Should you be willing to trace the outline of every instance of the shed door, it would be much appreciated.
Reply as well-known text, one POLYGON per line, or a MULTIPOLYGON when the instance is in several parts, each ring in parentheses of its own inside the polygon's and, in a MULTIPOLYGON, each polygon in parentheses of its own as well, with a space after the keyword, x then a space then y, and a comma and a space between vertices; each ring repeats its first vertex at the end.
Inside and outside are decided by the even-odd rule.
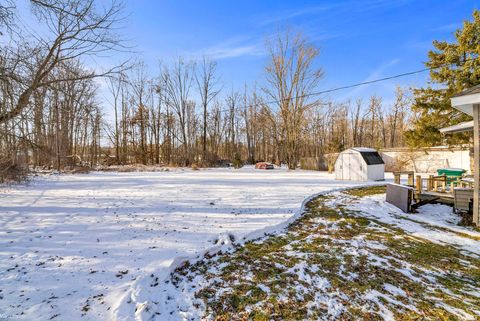
POLYGON ((345 156, 345 160, 344 164, 345 164, 344 168, 344 172, 345 178, 344 179, 348 180, 352 180, 351 163, 351 158, 352 154, 350 153, 346 153, 345 156))
POLYGON ((357 181, 362 180, 362 174, 361 161, 359 157, 360 156, 358 153, 350 152, 352 153, 348 153, 348 165, 347 169, 348 173, 348 179, 350 180, 357 181))
POLYGON ((349 170, 349 154, 347 153, 342 153, 341 156, 341 179, 344 180, 348 180, 349 178, 348 172, 349 170))
POLYGON ((345 175, 346 171, 345 171, 348 165, 347 164, 347 155, 344 154, 346 153, 342 153, 341 155, 340 153, 341 159, 340 166, 340 174, 341 178, 339 179, 348 179, 347 175, 346 177, 345 175))

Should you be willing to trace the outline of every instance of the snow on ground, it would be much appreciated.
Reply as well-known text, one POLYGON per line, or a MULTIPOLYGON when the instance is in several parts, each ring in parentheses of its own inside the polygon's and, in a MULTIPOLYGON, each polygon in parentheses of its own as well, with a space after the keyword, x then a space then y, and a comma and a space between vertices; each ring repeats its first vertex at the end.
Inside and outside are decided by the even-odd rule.
POLYGON ((215 255, 207 255, 182 266, 173 273, 168 284, 161 289, 169 294, 155 297, 157 303, 149 305, 150 310, 139 313, 143 320, 158 312, 163 320, 248 320, 252 319, 321 320, 394 320, 398 319, 453 320, 479 320, 478 280, 480 263, 478 256, 474 251, 480 248, 480 233, 470 228, 456 226, 457 220, 450 207, 441 205, 427 205, 417 214, 406 214, 386 203, 383 189, 375 187, 359 190, 339 191, 313 198, 305 206, 303 215, 287 229, 215 255))
POLYGON ((193 255, 210 247, 218 240, 228 241, 227 233, 233 234, 237 240, 253 231, 281 223, 298 211, 303 200, 313 194, 340 187, 353 186, 352 182, 335 181, 333 176, 322 172, 277 170, 261 171, 249 167, 244 169, 174 170, 167 172, 116 173, 96 173, 37 177, 29 185, 0 188, 0 319, 31 320, 130 320, 147 310, 149 297, 167 276, 175 259, 193 255))
MULTIPOLYGON (((412 214, 407 214, 391 204, 386 202, 384 193, 365 197, 358 199, 353 202, 349 201, 346 203, 348 208, 357 211, 361 212, 363 216, 376 219, 382 222, 397 226, 412 235, 438 243, 452 245, 463 250, 463 254, 480 257, 480 233, 467 227, 457 226, 460 220, 459 216, 453 213, 452 207, 440 204, 430 204, 422 206, 418 208, 418 213, 412 214)), ((341 193, 334 193, 337 197, 331 204, 343 204, 341 193)))

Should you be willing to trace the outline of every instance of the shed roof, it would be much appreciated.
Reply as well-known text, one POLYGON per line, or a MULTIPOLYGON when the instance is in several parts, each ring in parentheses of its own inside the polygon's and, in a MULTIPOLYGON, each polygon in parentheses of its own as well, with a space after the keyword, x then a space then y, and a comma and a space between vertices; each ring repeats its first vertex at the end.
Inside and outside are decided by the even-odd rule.
POLYGON ((353 147, 352 149, 359 152, 376 152, 376 150, 371 148, 363 147, 353 147))
POLYGON ((383 160, 377 151, 369 152, 363 151, 365 152, 360 152, 367 165, 371 165, 384 164, 384 162, 383 160))
POLYGON ((377 150, 371 148, 359 147, 354 147, 350 149, 361 154, 362 158, 363 158, 367 165, 371 165, 384 164, 384 162, 377 150))

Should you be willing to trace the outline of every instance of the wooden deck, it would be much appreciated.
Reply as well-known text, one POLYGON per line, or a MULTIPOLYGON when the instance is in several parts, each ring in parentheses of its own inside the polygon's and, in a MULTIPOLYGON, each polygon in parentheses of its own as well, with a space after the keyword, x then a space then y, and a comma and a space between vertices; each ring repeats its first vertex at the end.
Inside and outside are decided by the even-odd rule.
POLYGON ((424 201, 436 199, 435 202, 444 203, 444 204, 453 205, 454 203, 454 195, 450 193, 441 192, 429 191, 423 191, 419 193, 415 191, 415 198, 419 201, 424 201))
MULTIPOLYGON (((422 177, 419 175, 415 175, 414 171, 405 171, 403 172, 394 172, 394 182, 400 185, 401 176, 407 176, 407 186, 414 188, 414 193, 413 198, 418 205, 419 206, 431 202, 436 202, 451 205, 455 205, 455 190, 458 188, 463 188, 472 189, 472 182, 470 181, 461 179, 457 180, 453 180, 444 175, 438 176, 430 175, 427 177, 422 177)), ((416 207, 414 203, 412 207, 416 207)))

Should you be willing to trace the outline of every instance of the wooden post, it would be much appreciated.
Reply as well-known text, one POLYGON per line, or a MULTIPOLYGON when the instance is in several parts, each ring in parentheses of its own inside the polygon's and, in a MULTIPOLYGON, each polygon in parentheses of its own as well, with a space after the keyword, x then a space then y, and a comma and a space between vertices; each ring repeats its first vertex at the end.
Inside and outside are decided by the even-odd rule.
POLYGON ((414 174, 413 172, 409 172, 408 174, 407 185, 411 186, 412 188, 414 185, 414 174))
POLYGON ((417 175, 416 178, 416 191, 419 193, 423 192, 422 191, 422 179, 420 175, 417 175))
POLYGON ((396 184, 400 184, 400 173, 396 172, 394 172, 394 183, 396 184))
POLYGON ((434 177, 433 175, 429 175, 429 177, 427 183, 427 191, 431 191, 433 188, 433 177, 434 177))
POLYGON ((455 183, 453 182, 451 182, 450 185, 450 193, 453 194, 454 194, 455 183))
POLYGON ((473 214, 473 223, 478 226, 480 226, 479 206, 480 194, 480 104, 474 104, 473 107, 474 133, 474 181, 473 186, 474 190, 473 214))

